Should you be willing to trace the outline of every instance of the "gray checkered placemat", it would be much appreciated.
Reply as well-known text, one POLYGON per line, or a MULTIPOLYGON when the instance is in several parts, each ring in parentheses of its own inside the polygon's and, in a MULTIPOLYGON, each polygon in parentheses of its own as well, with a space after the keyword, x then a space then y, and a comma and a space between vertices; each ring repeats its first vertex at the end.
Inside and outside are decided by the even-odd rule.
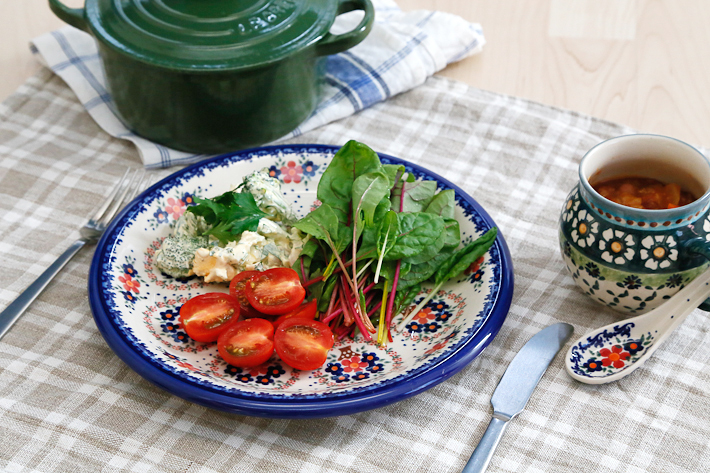
MULTIPOLYGON (((582 295, 566 272, 557 245, 557 219, 563 200, 577 179, 577 164, 586 150, 601 140, 633 130, 590 117, 476 89, 442 78, 431 78, 421 87, 299 137, 291 142, 341 144, 355 138, 380 151, 423 165, 460 186, 488 210, 507 240, 514 261, 515 289, 511 311, 500 333, 480 357, 455 376, 417 396, 386 407, 354 415, 316 420, 272 420, 227 414, 188 403, 149 384, 115 357, 98 332, 87 304, 86 281, 92 250, 81 251, 0 343, 0 470, 15 472, 126 471, 161 472, 459 472, 484 432, 491 414, 490 396, 511 359, 527 340, 542 327, 561 321, 574 324, 576 337, 619 316, 582 295)), ((636 374, 608 386, 588 386, 573 381, 565 374, 561 354, 551 365, 523 413, 511 423, 493 459, 489 472, 698 472, 710 470, 710 327, 707 314, 697 309, 636 374)), ((103 133, 60 79, 43 70, 0 106, 0 309, 9 303, 78 236, 77 228, 125 166, 142 167, 134 147, 103 133)), ((171 171, 151 171, 161 178, 171 171)))

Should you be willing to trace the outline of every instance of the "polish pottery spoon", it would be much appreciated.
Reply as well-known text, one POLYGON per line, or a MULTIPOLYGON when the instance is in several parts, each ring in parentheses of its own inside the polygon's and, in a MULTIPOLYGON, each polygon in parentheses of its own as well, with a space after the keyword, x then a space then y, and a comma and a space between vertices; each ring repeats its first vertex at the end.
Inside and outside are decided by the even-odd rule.
POLYGON ((710 296, 710 271, 705 271, 667 301, 648 313, 605 326, 587 333, 575 342, 568 351, 565 361, 567 372, 573 378, 586 384, 603 384, 618 380, 628 375, 645 362, 665 340, 701 302, 710 296))

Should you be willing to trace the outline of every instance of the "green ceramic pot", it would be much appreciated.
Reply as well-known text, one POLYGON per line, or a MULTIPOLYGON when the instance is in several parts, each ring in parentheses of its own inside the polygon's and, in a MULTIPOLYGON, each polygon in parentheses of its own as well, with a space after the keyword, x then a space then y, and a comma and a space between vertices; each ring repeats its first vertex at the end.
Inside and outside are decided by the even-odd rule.
POLYGON ((72 9, 55 0, 48 0, 52 11, 65 22, 89 33, 96 39, 116 112, 128 127, 138 135, 169 147, 195 153, 215 154, 260 145, 274 140, 292 131, 311 114, 318 102, 318 85, 325 72, 324 57, 354 47, 368 35, 374 19, 374 10, 369 0, 121 0, 87 0, 84 8, 72 9), (329 30, 337 15, 354 10, 364 10, 364 17, 353 31, 339 35, 330 34, 329 30))

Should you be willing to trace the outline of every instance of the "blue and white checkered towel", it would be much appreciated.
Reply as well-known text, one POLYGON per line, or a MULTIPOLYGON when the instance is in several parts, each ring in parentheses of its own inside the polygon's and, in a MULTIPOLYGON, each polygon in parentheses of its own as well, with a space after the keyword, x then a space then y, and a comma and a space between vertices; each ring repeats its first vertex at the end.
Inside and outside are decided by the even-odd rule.
MULTIPOLYGON (((373 0, 376 12, 376 20, 372 31, 364 41, 348 51, 329 57, 322 101, 310 117, 295 130, 281 139, 293 137, 335 120, 341 119, 388 98, 422 84, 427 78, 451 63, 481 51, 485 41, 480 25, 470 23, 457 16, 448 13, 427 11, 402 12, 393 0, 373 0)), ((62 78, 71 88, 98 125, 113 136, 131 141, 135 144, 146 167, 151 168, 188 164, 207 157, 170 149, 135 135, 114 115, 112 99, 107 89, 95 42, 91 36, 68 26, 33 39, 32 48, 39 60, 62 78)), ((338 16, 332 30, 336 33, 348 31, 356 26, 359 20, 356 12, 338 16)))

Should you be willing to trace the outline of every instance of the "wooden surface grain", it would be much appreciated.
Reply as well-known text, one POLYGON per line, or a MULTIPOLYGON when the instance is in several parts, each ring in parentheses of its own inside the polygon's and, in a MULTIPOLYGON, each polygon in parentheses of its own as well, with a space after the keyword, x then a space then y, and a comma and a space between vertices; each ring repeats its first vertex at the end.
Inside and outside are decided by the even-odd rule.
MULTIPOLYGON (((425 9, 446 11, 482 25, 487 42, 482 53, 449 66, 440 74, 486 90, 527 98, 546 104, 576 111, 631 126, 641 131, 665 134, 702 146, 710 146, 710 53, 710 29, 706 27, 710 19, 710 1, 700 0, 397 0, 404 10, 425 9)), ((0 0, 0 100, 4 99, 40 67, 29 51, 28 43, 34 37, 60 27, 63 23, 52 14, 45 0, 0 0)), ((73 7, 82 6, 83 0, 66 0, 66 4, 73 7)))

